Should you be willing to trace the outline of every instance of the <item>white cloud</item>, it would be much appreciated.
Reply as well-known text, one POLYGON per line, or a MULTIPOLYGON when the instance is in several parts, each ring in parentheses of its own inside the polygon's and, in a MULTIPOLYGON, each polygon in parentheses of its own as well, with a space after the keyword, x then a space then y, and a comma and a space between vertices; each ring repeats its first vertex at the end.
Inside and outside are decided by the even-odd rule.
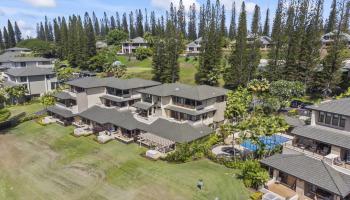
MULTIPOLYGON (((171 1, 173 3, 175 7, 178 7, 179 3, 180 0, 151 0, 151 2, 152 6, 163 9, 168 9, 170 5, 171 1)), ((188 8, 195 3, 197 7, 197 5, 199 5, 198 1, 196 0, 183 0, 183 3, 186 9, 190 9, 188 8)))
MULTIPOLYGON (((235 5, 237 12, 240 12, 242 2, 244 1, 243 0, 221 0, 220 2, 225 6, 226 10, 230 10, 232 9, 232 5, 234 1, 235 3, 235 5)), ((256 4, 252 2, 246 1, 243 2, 245 2, 246 10, 248 14, 250 14, 254 12, 254 8, 256 4)))
POLYGON ((32 5, 32 6, 39 7, 56 7, 56 1, 54 0, 21 0, 23 1, 32 5))
POLYGON ((247 13, 253 13, 255 8, 256 4, 252 2, 247 2, 246 5, 246 9, 247 13))

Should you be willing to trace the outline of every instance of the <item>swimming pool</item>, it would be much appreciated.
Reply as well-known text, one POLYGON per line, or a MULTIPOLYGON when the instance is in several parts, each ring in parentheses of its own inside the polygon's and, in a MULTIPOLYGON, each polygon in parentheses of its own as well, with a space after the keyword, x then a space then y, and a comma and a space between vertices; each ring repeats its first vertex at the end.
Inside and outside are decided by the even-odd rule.
MULTIPOLYGON (((264 143, 266 145, 265 148, 266 150, 270 150, 274 149, 277 145, 280 145, 290 140, 289 138, 279 135, 274 135, 272 136, 266 136, 260 137, 260 141, 264 143)), ((253 144, 250 140, 246 140, 240 145, 247 149, 251 151, 256 151, 257 149, 257 145, 253 144)))

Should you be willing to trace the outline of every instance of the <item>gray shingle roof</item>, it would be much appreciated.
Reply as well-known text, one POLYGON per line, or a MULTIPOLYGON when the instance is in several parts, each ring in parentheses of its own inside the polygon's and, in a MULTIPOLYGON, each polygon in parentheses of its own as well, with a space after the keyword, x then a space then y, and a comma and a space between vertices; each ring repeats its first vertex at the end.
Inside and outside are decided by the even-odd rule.
POLYGON ((213 131, 213 130, 207 126, 191 126, 191 125, 187 123, 183 123, 173 122, 160 118, 159 118, 150 125, 146 125, 143 129, 147 129, 145 131, 149 132, 156 135, 170 140, 179 143, 190 142, 208 135, 214 132, 213 131))
POLYGON ((302 154, 279 154, 264 159, 260 162, 263 164, 279 170, 288 174, 296 177, 319 187, 332 193, 345 197, 350 193, 350 183, 349 181, 350 177, 347 175, 337 171, 323 161, 317 160, 306 156, 302 154))
POLYGON ((287 124, 293 127, 295 127, 304 126, 305 124, 306 123, 302 120, 298 118, 294 117, 292 117, 285 115, 284 118, 287 124))
POLYGON ((61 99, 71 99, 76 100, 76 97, 73 96, 67 92, 60 92, 55 94, 54 93, 54 97, 61 99))
POLYGON ((76 116, 70 111, 70 110, 59 107, 55 105, 54 106, 48 107, 47 110, 51 112, 61 116, 65 118, 68 118, 76 116))
POLYGON ((190 99, 195 100, 199 100, 199 101, 217 97, 220 96, 225 95, 229 92, 226 89, 218 87, 214 87, 206 85, 192 86, 179 83, 175 83, 171 84, 165 84, 145 89, 141 90, 138 91, 142 93, 151 94, 157 96, 176 96, 190 99))
POLYGON ((200 37, 195 40, 191 42, 186 45, 188 47, 201 47, 202 37, 200 37))
POLYGON ((136 38, 131 39, 124 42, 123 41, 124 44, 131 43, 143 44, 147 44, 147 42, 144 38, 140 37, 136 37, 136 38))
POLYGON ((41 57, 37 57, 23 56, 15 56, 17 57, 13 57, 9 59, 9 61, 14 62, 48 62, 53 60, 50 59, 41 57))
POLYGON ((187 109, 182 107, 171 105, 169 105, 164 108, 166 109, 179 112, 194 116, 200 115, 206 113, 211 112, 216 110, 215 108, 201 109, 202 110, 187 109))
POLYGON ((112 77, 105 78, 91 77, 84 77, 86 78, 82 78, 67 82, 68 86, 69 85, 75 86, 83 88, 105 87, 109 87, 116 88, 124 90, 129 89, 133 89, 149 87, 154 86, 162 84, 161 83, 154 81, 141 79, 137 78, 125 79, 120 79, 112 77))
POLYGON ((307 106, 306 108, 308 109, 322 111, 339 114, 347 116, 350 116, 350 98, 342 98, 344 99, 334 100, 322 103, 318 105, 307 106))
POLYGON ((5 51, 4 53, 0 54, 0 62, 28 62, 32 61, 33 62, 37 62, 52 61, 52 59, 51 59, 40 57, 26 56, 28 55, 23 54, 19 51, 5 51))
POLYGON ((112 108, 103 108, 98 106, 94 106, 78 114, 79 116, 96 122, 100 124, 110 124, 130 130, 140 129, 142 128, 144 124, 138 121, 134 118, 132 113, 129 111, 120 111, 116 109, 112 108))
POLYGON ((5 49, 5 51, 30 51, 30 49, 26 48, 16 47, 11 48, 5 49))
POLYGON ((30 67, 24 67, 22 68, 14 68, 8 69, 5 73, 10 75, 13 76, 17 76, 15 77, 22 76, 31 76, 46 75, 55 74, 55 72, 50 68, 30 67))
POLYGON ((137 102, 132 105, 133 107, 145 110, 149 110, 153 105, 151 103, 145 102, 139 102, 141 101, 137 102))
POLYGON ((319 141, 341 147, 345 148, 350 149, 350 133, 345 131, 335 129, 322 126, 313 126, 309 125, 307 126, 297 127, 292 130, 292 133, 296 135, 319 141))
POLYGON ((213 132, 213 130, 206 126, 193 126, 187 123, 183 123, 173 122, 160 118, 155 121, 149 125, 141 122, 135 119, 130 111, 120 111, 116 109, 112 108, 103 108, 98 106, 94 106, 78 114, 78 116, 94 121, 100 124, 110 124, 130 130, 134 130, 137 129, 149 132, 159 136, 179 143, 188 142, 201 138, 213 132))

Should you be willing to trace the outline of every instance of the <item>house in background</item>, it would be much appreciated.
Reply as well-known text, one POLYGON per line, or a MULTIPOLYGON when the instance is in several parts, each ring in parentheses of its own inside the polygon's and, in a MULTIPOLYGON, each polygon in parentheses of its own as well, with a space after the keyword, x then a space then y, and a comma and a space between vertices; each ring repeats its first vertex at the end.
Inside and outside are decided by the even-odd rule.
POLYGON ((318 105, 306 106, 307 109, 311 111, 311 121, 310 125, 303 125, 295 127, 291 132, 293 140, 286 143, 283 147, 283 154, 270 157, 262 160, 262 164, 270 169, 271 180, 268 184, 268 190, 277 193, 280 191, 285 191, 281 196, 288 194, 296 194, 298 199, 322 199, 341 200, 350 198, 350 98, 343 98, 345 99, 333 100, 324 102, 318 105))
MULTIPOLYGON (((334 39, 338 33, 338 31, 336 30, 333 31, 325 34, 321 37, 321 42, 323 47, 328 47, 332 45, 334 41, 334 39)), ((350 36, 349 34, 344 32, 339 32, 340 36, 341 40, 343 40, 347 45, 349 49, 350 47, 350 36)))
POLYGON ((150 45, 148 43, 144 38, 140 37, 136 37, 136 38, 128 40, 124 42, 122 42, 122 48, 120 53, 123 54, 131 54, 135 53, 137 48, 146 48, 150 45))
POLYGON ((186 54, 189 55, 198 55, 200 51, 202 39, 202 37, 199 37, 199 38, 192 42, 186 45, 186 54))
POLYGON ((104 41, 97 41, 96 44, 96 48, 97 50, 101 50, 107 48, 108 46, 108 44, 104 41))
POLYGON ((247 42, 248 44, 252 44, 254 41, 258 41, 260 46, 260 49, 263 50, 269 50, 271 48, 272 44, 272 39, 268 36, 258 36, 250 33, 250 34, 247 35, 247 42))
POLYGON ((24 85, 28 91, 27 95, 29 98, 33 97, 37 97, 47 92, 49 92, 57 88, 57 78, 53 69, 49 68, 31 67, 26 68, 11 68, 4 72, 4 80, 3 87, 10 87, 20 85, 24 85))
POLYGON ((31 50, 26 48, 19 48, 15 47, 15 48, 6 49, 1 55, 0 53, 0 68, 3 72, 5 69, 12 68, 35 67, 48 68, 53 68, 54 66, 54 61, 55 60, 41 57, 35 57, 31 55, 31 50))

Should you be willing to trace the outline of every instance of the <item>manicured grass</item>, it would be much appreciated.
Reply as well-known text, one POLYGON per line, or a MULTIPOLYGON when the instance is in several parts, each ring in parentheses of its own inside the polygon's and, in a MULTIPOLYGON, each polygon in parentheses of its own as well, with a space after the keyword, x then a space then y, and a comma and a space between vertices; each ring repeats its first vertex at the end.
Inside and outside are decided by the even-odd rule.
POLYGON ((41 110, 45 108, 44 107, 41 103, 37 102, 30 102, 23 105, 19 105, 9 106, 8 109, 11 113, 11 116, 13 116, 18 114, 22 112, 26 112, 28 116, 29 115, 32 114, 41 110))
POLYGON ((152 161, 140 156, 146 149, 135 144, 127 145, 117 141, 112 141, 103 145, 99 144, 93 140, 93 136, 76 138, 69 134, 73 131, 73 127, 65 127, 55 124, 43 126, 31 121, 22 124, 8 131, 12 134, 0 135, 0 147, 5 150, 0 152, 0 198, 7 199, 52 199, 146 199, 158 200, 165 199, 201 199, 205 200, 217 197, 221 200, 235 200, 248 199, 249 193, 240 180, 236 178, 237 171, 229 169, 205 159, 183 164, 172 164, 162 161, 152 161), (200 191, 195 186, 199 178, 204 180, 204 189, 200 191))
MULTIPOLYGON (((138 61, 134 59, 130 60, 129 62, 128 57, 124 56, 119 56, 118 59, 128 67, 127 72, 131 77, 136 77, 146 79, 152 79, 153 74, 152 73, 152 62, 150 58, 143 61, 138 61)), ((194 85, 195 81, 194 77, 197 71, 196 66, 197 68, 198 62, 194 58, 190 58, 187 62, 184 57, 180 57, 179 59, 180 67, 180 78, 179 82, 194 85)))

